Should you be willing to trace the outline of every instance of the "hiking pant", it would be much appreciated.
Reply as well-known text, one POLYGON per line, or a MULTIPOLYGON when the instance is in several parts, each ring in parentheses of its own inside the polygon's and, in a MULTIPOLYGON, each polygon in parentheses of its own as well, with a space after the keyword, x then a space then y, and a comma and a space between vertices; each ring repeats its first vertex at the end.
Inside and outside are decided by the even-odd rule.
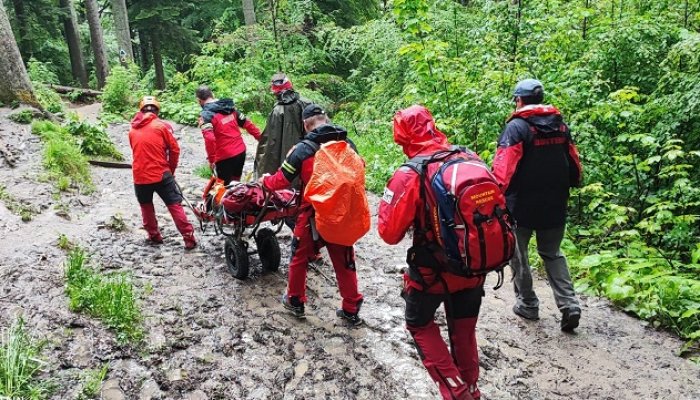
POLYGON ((355 313, 359 311, 358 307, 363 298, 362 294, 358 290, 358 285, 353 247, 323 242, 322 239, 314 240, 311 227, 311 218, 313 214, 313 209, 309 207, 301 210, 296 220, 292 245, 292 254, 289 266, 289 273, 287 293, 288 297, 297 297, 301 302, 306 303, 306 280, 308 265, 315 257, 319 249, 326 245, 335 273, 342 301, 342 309, 349 313, 355 313))
POLYGON ((150 239, 157 240, 162 238, 159 228, 153 203, 153 194, 156 192, 166 205, 178 230, 182 235, 186 243, 189 241, 194 241, 194 229, 187 217, 181 204, 182 196, 172 175, 166 174, 160 182, 149 184, 134 184, 137 199, 140 204, 141 212, 143 221, 143 225, 148 234, 150 239))
POLYGON ((227 159, 216 162, 215 166, 216 168, 217 177, 223 180, 225 185, 227 185, 233 180, 240 181, 245 161, 246 155, 245 150, 242 153, 227 159))
POLYGON ((413 338, 420 357, 431 378, 437 383, 443 399, 450 400, 468 400, 481 398, 477 385, 479 374, 479 360, 475 329, 483 294, 483 285, 475 288, 467 289, 452 293, 440 294, 431 294, 411 288, 404 290, 402 296, 406 302, 405 316, 407 327, 413 338), (447 322, 450 350, 442 337, 439 328, 435 321, 436 310, 444 302, 447 322))
POLYGON ((516 227, 517 246, 516 252, 510 262, 514 276, 514 288, 516 296, 516 306, 526 312, 538 313, 539 301, 533 289, 532 275, 528 260, 528 245, 534 231, 535 233, 538 253, 543 260, 548 280, 553 292, 557 306, 560 311, 569 310, 580 310, 580 306, 575 294, 566 259, 559 248, 565 232, 565 226, 555 228, 538 230, 522 227, 516 227))

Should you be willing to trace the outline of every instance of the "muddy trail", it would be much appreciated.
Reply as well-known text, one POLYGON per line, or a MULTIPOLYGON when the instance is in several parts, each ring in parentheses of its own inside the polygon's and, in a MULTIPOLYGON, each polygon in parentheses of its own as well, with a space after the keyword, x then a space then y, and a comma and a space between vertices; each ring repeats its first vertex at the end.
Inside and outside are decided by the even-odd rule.
MULTIPOLYGON (((158 247, 146 246, 129 169, 91 168, 97 191, 88 195, 76 193, 55 197, 53 184, 42 181, 41 144, 27 126, 9 122, 7 109, 0 109, 0 136, 19 162, 12 169, 0 158, 0 183, 13 198, 34 206, 40 212, 27 223, 0 202, 0 326, 7 327, 17 315, 23 315, 32 336, 46 339, 44 378, 54 381, 53 399, 75 399, 80 387, 81 370, 110 365, 101 396, 109 399, 438 399, 437 389, 423 368, 403 323, 403 302, 399 294, 407 241, 393 248, 383 244, 373 229, 357 246, 359 283, 366 299, 362 312, 367 326, 349 330, 333 314, 340 301, 329 261, 309 273, 308 320, 301 322, 283 312, 279 299, 285 289, 286 263, 289 256, 290 232, 285 227, 279 234, 283 263, 278 273, 261 274, 257 256, 251 256, 251 278, 239 282, 228 273, 223 256, 223 240, 210 229, 198 235, 199 249, 187 253, 161 200, 155 202, 166 243, 158 247), (119 345, 113 333, 95 319, 69 311, 64 289, 64 252, 56 247, 60 233, 89 250, 104 269, 131 271, 140 294, 146 336, 141 346, 119 345), (108 220, 118 214, 127 223, 124 231, 110 230, 108 220)), ((488 284, 477 329, 482 367, 479 384, 486 399, 700 399, 700 368, 674 354, 683 343, 676 337, 647 327, 644 323, 621 312, 602 299, 584 296, 582 325, 573 336, 559 331, 559 315, 546 282, 538 278, 536 287, 542 301, 541 320, 529 323, 512 314, 513 295, 509 284, 494 292, 495 276, 488 284)), ((192 171, 205 160, 201 134, 194 128, 174 125, 182 150, 177 178, 189 199, 197 200, 205 182, 192 171)), ((126 124, 116 124, 108 129, 113 140, 130 162, 126 124)), ((254 153, 254 143, 250 140, 248 154, 254 153)), ((374 211, 379 198, 371 195, 374 211)), ((244 170, 252 170, 250 156, 244 170)), ((93 115, 95 107, 81 111, 93 115)))

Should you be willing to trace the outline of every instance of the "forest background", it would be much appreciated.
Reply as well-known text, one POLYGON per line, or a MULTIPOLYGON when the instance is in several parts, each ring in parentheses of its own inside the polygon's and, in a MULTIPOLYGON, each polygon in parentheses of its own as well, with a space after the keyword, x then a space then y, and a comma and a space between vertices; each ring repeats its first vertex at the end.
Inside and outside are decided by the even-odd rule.
MULTIPOLYGON (((404 157, 392 139, 391 119, 396 110, 418 102, 429 107, 452 142, 470 147, 490 162, 507 116, 513 111, 512 88, 519 79, 533 77, 545 82, 546 102, 561 108, 578 144, 585 172, 584 186, 572 192, 568 232, 563 247, 568 256, 578 292, 608 297, 624 310, 674 332, 688 341, 679 353, 692 354, 700 338, 700 0, 506 0, 437 1, 425 0, 254 0, 163 1, 141 0, 3 0, 2 11, 7 15, 38 102, 51 113, 65 112, 64 103, 50 85, 102 89, 103 122, 123 120, 133 114, 140 95, 157 94, 163 106, 162 117, 194 126, 200 110, 193 93, 198 84, 209 84, 218 97, 232 97, 240 109, 262 125, 275 100, 269 92, 269 79, 276 71, 285 71, 303 95, 328 107, 337 123, 346 126, 368 164, 367 188, 378 193, 404 157)), ((72 101, 82 97, 80 90, 67 94, 72 101)))

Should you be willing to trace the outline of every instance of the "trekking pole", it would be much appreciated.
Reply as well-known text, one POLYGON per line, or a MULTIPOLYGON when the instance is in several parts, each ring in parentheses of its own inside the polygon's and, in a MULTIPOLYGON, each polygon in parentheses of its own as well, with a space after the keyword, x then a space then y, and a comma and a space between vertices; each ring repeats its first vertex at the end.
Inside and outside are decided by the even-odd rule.
POLYGON ((335 282, 332 280, 319 269, 315 264, 311 263, 308 263, 309 267, 314 270, 318 273, 329 283, 333 284, 335 282))
POLYGON ((180 186, 177 182, 176 180, 174 181, 180 195, 185 202, 192 211, 197 215, 196 211, 195 213, 195 208, 189 200, 185 197, 183 192, 180 186))

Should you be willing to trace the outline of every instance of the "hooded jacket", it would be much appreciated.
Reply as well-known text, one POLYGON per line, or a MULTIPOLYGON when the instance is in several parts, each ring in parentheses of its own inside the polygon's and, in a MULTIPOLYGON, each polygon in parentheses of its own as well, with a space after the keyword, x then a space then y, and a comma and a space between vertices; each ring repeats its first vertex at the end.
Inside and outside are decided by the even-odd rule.
POLYGON ((236 110, 233 100, 229 99, 222 99, 214 102, 203 104, 200 116, 200 125, 205 142, 205 146, 208 162, 214 163, 234 157, 246 151, 246 147, 241 135, 240 128, 243 128, 257 140, 260 140, 260 130, 242 113, 236 110))
POLYGON ((131 129, 129 133, 129 140, 133 155, 132 171, 135 184, 150 184, 160 182, 166 173, 174 174, 178 165, 180 150, 179 146, 173 135, 173 130, 171 125, 159 119, 156 114, 148 112, 146 113, 138 112, 131 121, 131 129))
MULTIPOLYGON (((273 175, 266 176, 263 181, 264 186, 271 190, 279 190, 289 187, 296 178, 300 177, 304 187, 309 181, 313 172, 314 160, 317 149, 303 141, 295 145, 277 172, 273 175)), ((348 142, 357 153, 356 148, 351 140, 347 138, 347 131, 341 127, 330 124, 323 124, 307 134, 303 139, 312 141, 319 145, 323 144, 330 141, 337 141, 344 140, 348 142)), ((308 204, 304 199, 302 206, 308 204)))
POLYGON ((558 109, 550 105, 528 105, 517 110, 511 115, 503 132, 498 141, 498 147, 493 164, 493 172, 501 184, 506 196, 508 206, 519 226, 534 229, 549 229, 563 226, 566 222, 567 206, 570 188, 581 186, 582 170, 577 149, 558 109))
POLYGON ((277 94, 277 102, 268 117, 266 126, 259 142, 256 154, 256 171, 259 177, 266 173, 274 173, 282 164, 290 149, 304 137, 304 130, 302 116, 303 109, 312 102, 303 98, 294 90, 286 90, 277 94))
MULTIPOLYGON (((387 184, 379 206, 378 217, 378 231, 381 238, 388 244, 398 244, 411 228, 419 229, 419 216, 425 211, 425 200, 420 197, 420 175, 410 167, 402 166, 394 174, 387 184)), ((450 149, 450 145, 445 135, 437 129, 433 117, 425 107, 415 105, 397 113, 394 118, 394 141, 402 147, 404 153, 410 158, 418 156, 429 156, 437 152, 450 149)), ((424 288, 422 283, 412 279, 408 273, 404 275, 405 287, 420 290, 426 290, 430 293, 443 293, 445 289, 432 268, 419 266, 418 270, 428 287, 424 288)), ((450 293, 480 286, 484 282, 484 277, 465 278, 446 272, 440 272, 441 276, 444 280, 450 293)), ((414 235, 413 240, 415 245, 422 245, 423 238, 414 235)))

